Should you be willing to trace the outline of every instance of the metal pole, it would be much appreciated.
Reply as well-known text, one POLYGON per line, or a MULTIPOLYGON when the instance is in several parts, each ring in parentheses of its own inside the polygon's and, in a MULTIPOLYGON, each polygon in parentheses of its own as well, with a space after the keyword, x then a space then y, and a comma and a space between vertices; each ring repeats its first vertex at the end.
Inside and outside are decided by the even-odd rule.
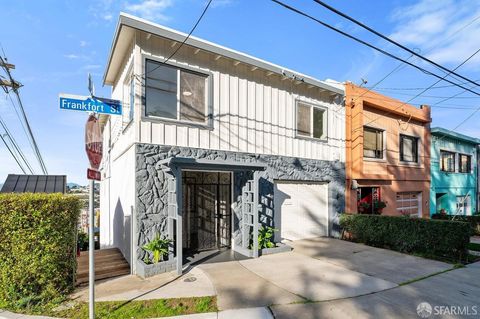
POLYGON ((95 184, 94 180, 90 180, 89 199, 89 319, 95 319, 94 299, 95 287, 95 278, 94 255, 95 246, 94 239, 94 222, 95 218, 94 213, 94 188, 95 184))

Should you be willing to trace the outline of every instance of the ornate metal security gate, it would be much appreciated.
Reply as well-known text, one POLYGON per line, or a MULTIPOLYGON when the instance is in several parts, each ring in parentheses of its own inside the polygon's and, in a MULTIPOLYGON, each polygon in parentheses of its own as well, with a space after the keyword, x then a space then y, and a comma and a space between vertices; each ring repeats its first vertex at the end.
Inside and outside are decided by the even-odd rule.
POLYGON ((231 238, 231 190, 232 186, 231 181, 231 174, 227 172, 208 172, 184 171, 182 175, 183 185, 183 248, 187 250, 198 251, 221 248, 230 246, 231 238))

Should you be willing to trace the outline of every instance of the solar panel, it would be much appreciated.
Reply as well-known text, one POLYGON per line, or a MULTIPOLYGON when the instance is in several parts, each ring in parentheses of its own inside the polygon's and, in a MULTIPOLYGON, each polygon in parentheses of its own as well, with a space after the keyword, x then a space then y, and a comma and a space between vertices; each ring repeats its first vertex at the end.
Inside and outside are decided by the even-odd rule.
POLYGON ((66 175, 23 175, 9 174, 0 192, 5 193, 9 193, 13 192, 20 193, 28 192, 33 193, 65 193, 66 189, 66 175))

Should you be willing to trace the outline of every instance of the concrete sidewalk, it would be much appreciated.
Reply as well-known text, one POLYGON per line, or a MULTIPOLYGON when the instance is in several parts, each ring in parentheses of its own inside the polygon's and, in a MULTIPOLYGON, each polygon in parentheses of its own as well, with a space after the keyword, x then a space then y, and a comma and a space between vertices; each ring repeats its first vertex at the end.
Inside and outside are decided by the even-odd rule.
POLYGON ((436 306, 451 306, 460 308, 464 311, 469 310, 470 315, 432 315, 432 318, 478 318, 480 314, 480 262, 463 268, 436 275, 410 284, 368 295, 340 300, 326 302, 303 304, 280 305, 270 307, 276 319, 298 318, 298 314, 302 314, 302 319, 327 318, 356 318, 419 318, 416 307, 423 302, 428 302, 434 310, 436 306))
MULTIPOLYGON (((170 317, 165 317, 163 318, 176 319, 243 319, 247 318, 252 319, 274 319, 269 309, 265 307, 259 307, 257 308, 251 308, 228 310, 216 312, 187 315, 170 317)), ((16 314, 9 312, 0 310, 0 319, 59 319, 57 318, 46 317, 40 316, 32 316, 16 314)))

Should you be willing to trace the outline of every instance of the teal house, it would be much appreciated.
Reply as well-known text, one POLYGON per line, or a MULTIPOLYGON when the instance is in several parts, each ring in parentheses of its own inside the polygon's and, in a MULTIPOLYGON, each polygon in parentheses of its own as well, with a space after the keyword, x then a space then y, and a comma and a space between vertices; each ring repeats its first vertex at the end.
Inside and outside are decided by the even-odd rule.
POLYGON ((467 136, 456 132, 441 128, 436 127, 431 129, 432 140, 431 141, 431 188, 430 197, 431 199, 430 212, 432 214, 443 212, 453 215, 471 215, 477 211, 478 193, 477 150, 480 143, 480 139, 467 136))

